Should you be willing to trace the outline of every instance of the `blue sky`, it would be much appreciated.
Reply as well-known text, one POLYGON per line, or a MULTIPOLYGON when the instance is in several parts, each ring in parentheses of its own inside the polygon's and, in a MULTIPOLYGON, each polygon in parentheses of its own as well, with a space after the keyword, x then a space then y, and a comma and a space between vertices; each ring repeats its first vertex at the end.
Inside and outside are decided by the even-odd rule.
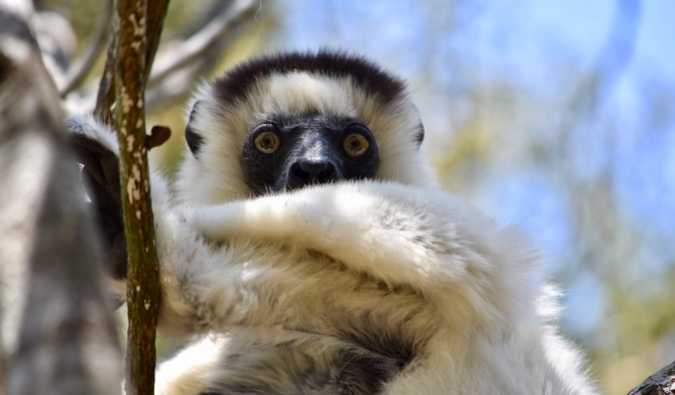
MULTIPOLYGON (((285 36, 279 46, 298 48, 314 48, 328 44, 365 52, 374 57, 394 59, 393 52, 424 50, 425 46, 435 46, 424 42, 433 26, 427 26, 430 22, 442 24, 444 19, 450 18, 451 8, 440 1, 431 6, 426 2, 407 0, 373 1, 341 0, 322 1, 293 0, 284 2, 281 6, 285 36), (370 26, 372 30, 364 31, 364 26, 370 26)), ((507 61, 520 69, 533 61, 530 57, 535 54, 534 64, 541 62, 536 54, 545 49, 536 47, 546 44, 554 45, 557 40, 579 56, 582 62, 590 63, 606 41, 617 3, 613 0, 552 0, 484 1, 465 2, 459 7, 470 25, 474 23, 476 28, 463 33, 474 33, 482 47, 468 52, 466 56, 476 56, 475 52, 489 52, 510 56, 507 61), (527 56, 517 55, 515 50, 524 49, 527 56), (509 47, 508 42, 521 44, 520 48, 509 47)), ((657 72, 673 75, 675 67, 675 25, 671 22, 675 14, 675 2, 668 0, 639 1, 641 18, 635 57, 638 63, 657 72)), ((391 66, 416 66, 405 56, 400 56, 398 64, 394 61, 391 66)), ((470 42, 476 37, 465 37, 465 41, 470 42)))

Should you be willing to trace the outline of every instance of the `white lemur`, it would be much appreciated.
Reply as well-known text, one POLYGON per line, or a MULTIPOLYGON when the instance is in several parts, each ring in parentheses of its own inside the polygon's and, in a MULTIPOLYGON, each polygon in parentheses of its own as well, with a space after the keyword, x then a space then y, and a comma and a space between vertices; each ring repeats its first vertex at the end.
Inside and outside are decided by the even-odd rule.
MULTIPOLYGON (((197 341, 158 368, 156 391, 163 394, 592 394, 596 390, 582 368, 580 353, 559 336, 552 324, 557 310, 554 293, 537 275, 541 255, 517 228, 500 226, 437 187, 419 149, 425 132, 404 82, 361 57, 325 50, 314 53, 287 53, 248 61, 196 92, 186 130, 187 153, 172 190, 157 171, 151 174, 162 292, 159 330, 166 336, 203 335, 197 341)), ((83 158, 84 172, 107 244, 113 278, 125 278, 125 254, 120 216, 116 137, 89 117, 72 116, 66 121, 83 158)))

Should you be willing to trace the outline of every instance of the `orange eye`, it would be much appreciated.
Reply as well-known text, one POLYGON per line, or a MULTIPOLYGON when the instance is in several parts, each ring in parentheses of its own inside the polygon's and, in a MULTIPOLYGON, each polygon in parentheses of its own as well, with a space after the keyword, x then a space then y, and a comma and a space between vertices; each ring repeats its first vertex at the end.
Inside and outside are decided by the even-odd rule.
POLYGON ((345 138, 343 142, 343 147, 345 151, 349 156, 356 157, 363 155, 368 149, 370 144, 366 138, 362 135, 358 133, 352 133, 345 138))
POLYGON ((278 149, 280 145, 280 141, 278 135, 270 131, 266 131, 261 133, 255 138, 254 143, 256 148, 261 152, 265 154, 271 154, 275 153, 278 149))

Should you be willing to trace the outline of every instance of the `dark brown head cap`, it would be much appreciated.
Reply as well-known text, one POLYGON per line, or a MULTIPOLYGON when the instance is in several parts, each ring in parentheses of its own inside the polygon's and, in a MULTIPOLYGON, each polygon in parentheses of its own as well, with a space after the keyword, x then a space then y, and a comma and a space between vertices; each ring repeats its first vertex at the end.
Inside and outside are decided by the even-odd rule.
POLYGON ((254 59, 243 63, 228 72, 214 83, 215 91, 218 97, 225 104, 229 104, 245 98, 256 83, 274 74, 284 74, 292 72, 303 72, 335 78, 342 78, 351 77, 354 84, 369 94, 376 96, 385 103, 391 102, 405 92, 406 86, 402 80, 392 75, 373 63, 362 57, 342 52, 323 49, 315 53, 311 52, 291 52, 272 55, 254 59))

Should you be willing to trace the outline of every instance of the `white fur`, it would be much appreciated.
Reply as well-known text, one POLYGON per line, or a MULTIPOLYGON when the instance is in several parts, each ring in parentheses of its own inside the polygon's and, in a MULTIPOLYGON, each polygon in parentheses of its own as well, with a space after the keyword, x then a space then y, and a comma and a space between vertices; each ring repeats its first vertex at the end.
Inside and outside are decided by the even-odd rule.
POLYGON ((70 114, 65 120, 65 125, 71 133, 82 135, 99 142, 99 143, 113 152, 118 152, 118 142, 115 133, 109 128, 103 124, 99 123, 93 116, 89 115, 70 114))
MULTIPOLYGON (((243 383, 241 389, 260 384, 277 389, 277 393, 315 393, 304 387, 299 390, 293 372, 307 368, 330 371, 333 358, 346 350, 370 358, 367 341, 357 344, 343 334, 353 332, 367 335, 375 341, 395 336, 415 344, 412 359, 383 385, 383 394, 593 394, 596 390, 583 371, 580 353, 558 335, 553 324, 556 309, 555 294, 536 273, 542 259, 530 241, 514 227, 502 227, 436 187, 431 174, 410 136, 420 122, 416 110, 405 95, 386 106, 359 90, 347 79, 334 79, 303 73, 290 73, 259 81, 249 99, 229 109, 221 108, 209 87, 202 88, 196 96, 207 103, 193 125, 207 140, 197 160, 189 154, 178 177, 179 199, 172 200, 165 180, 157 173, 151 174, 162 292, 160 329, 166 336, 215 333, 160 366, 158 373, 157 394, 197 393, 219 383, 243 383), (277 111, 302 111, 311 108, 357 116, 373 131, 381 154, 380 181, 343 182, 251 199, 238 161, 244 138, 255 119, 277 111)), ((80 119, 84 126, 70 128, 117 149, 107 130, 89 124, 92 119, 80 119)))
MULTIPOLYGON (((337 296, 351 313, 357 315, 371 312, 389 318, 387 325, 402 325, 397 319, 415 311, 416 319, 409 330, 431 336, 422 360, 423 367, 405 372, 387 386, 387 393, 397 394, 420 393, 499 393, 540 394, 593 393, 593 388, 583 374, 579 355, 556 335, 548 323, 554 318, 538 312, 539 304, 552 304, 541 281, 534 274, 540 260, 530 243, 515 228, 501 228, 444 192, 389 183, 340 184, 198 209, 192 212, 189 222, 209 239, 229 240, 233 245, 237 240, 250 238, 317 250, 341 262, 353 273, 365 273, 393 288, 397 286, 409 287, 415 292, 400 299, 354 289, 346 274, 339 274, 312 261, 302 262, 302 254, 274 257, 280 263, 255 273, 256 265, 250 261, 249 276, 242 280, 261 281, 260 289, 282 286, 277 279, 290 277, 282 272, 286 265, 298 280, 279 294, 300 295, 286 306, 275 306, 281 311, 303 309, 296 324, 316 333, 332 334, 329 326, 306 327, 304 319, 335 311, 335 300, 325 303, 325 293, 337 296), (304 306, 303 300, 322 301, 313 306, 304 306), (273 278, 267 276, 268 270, 275 270, 273 278), (300 280, 304 276, 312 277, 315 281, 300 280), (304 264, 306 273, 298 275, 304 264)), ((266 326, 279 324, 273 317, 274 312, 265 308, 266 326)), ((222 277, 214 271, 212 277, 222 277)))
POLYGON ((230 339, 222 336, 205 336, 183 350, 171 359, 161 364, 156 373, 155 393, 163 395, 197 394, 207 390, 211 378, 211 374, 218 366, 221 356, 221 350, 226 346, 230 339))
POLYGON ((274 74, 268 79, 258 82, 245 102, 240 102, 230 108, 222 108, 210 85, 202 86, 191 101, 191 106, 198 100, 203 101, 199 116, 193 122, 192 128, 205 139, 204 151, 199 160, 188 154, 183 163, 176 184, 179 199, 193 204, 206 205, 225 202, 249 197, 250 193, 243 179, 243 174, 239 160, 245 137, 254 123, 266 115, 278 113, 299 113, 314 111, 352 116, 362 121, 376 135, 380 156, 380 165, 377 172, 378 179, 420 186, 437 186, 433 173, 416 145, 411 143, 411 135, 421 123, 417 109, 406 94, 387 106, 354 85, 350 78, 335 79, 320 75, 296 72, 285 75, 274 74))

